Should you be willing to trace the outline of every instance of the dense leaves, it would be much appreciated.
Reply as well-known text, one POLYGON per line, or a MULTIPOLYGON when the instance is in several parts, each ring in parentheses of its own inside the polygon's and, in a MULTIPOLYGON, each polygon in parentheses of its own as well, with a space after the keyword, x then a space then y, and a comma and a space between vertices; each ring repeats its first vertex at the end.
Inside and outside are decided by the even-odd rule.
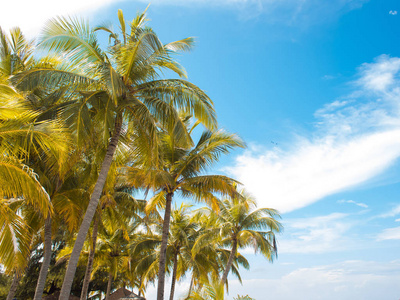
POLYGON ((204 91, 187 80, 186 70, 173 58, 176 53, 190 50, 193 46, 193 37, 164 44, 148 25, 145 11, 128 23, 119 9, 118 14, 120 32, 115 32, 107 23, 93 28, 87 21, 76 18, 56 18, 48 21, 36 44, 26 39, 17 27, 7 34, 0 29, 0 298, 39 299, 45 294, 61 293, 60 299, 67 299, 70 293, 86 300, 88 293, 100 297, 119 287, 129 287, 144 295, 148 285, 158 282, 158 300, 164 299, 164 278, 167 273, 172 279, 170 300, 175 299, 175 282, 190 277, 191 284, 187 293, 188 299, 223 299, 229 271, 240 279, 240 267, 249 268, 248 261, 238 252, 242 248, 252 246, 270 261, 277 255, 275 234, 281 231, 278 213, 272 209, 256 209, 255 201, 244 192, 238 192, 236 180, 225 175, 209 173, 222 156, 246 145, 238 136, 218 128, 213 103, 204 91), (97 36, 101 31, 109 36, 109 46, 103 50, 97 36), (166 78, 162 75, 165 70, 174 72, 179 78, 166 78), (208 208, 195 209, 185 202, 200 203, 208 208), (192 139, 198 126, 204 126, 197 140, 192 139), (179 206, 171 204, 178 200, 184 202, 179 206), (10 288, 13 277, 18 285, 10 288))

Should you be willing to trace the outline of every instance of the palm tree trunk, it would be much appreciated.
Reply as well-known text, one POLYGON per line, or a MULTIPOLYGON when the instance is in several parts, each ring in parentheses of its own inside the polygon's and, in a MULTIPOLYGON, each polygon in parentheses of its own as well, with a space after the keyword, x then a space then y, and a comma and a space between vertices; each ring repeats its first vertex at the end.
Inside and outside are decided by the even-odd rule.
POLYGON ((234 258, 236 254, 237 246, 237 239, 233 239, 233 243, 232 248, 228 261, 226 268, 221 279, 221 284, 223 285, 226 283, 229 271, 230 271, 233 261, 234 258))
POLYGON ((190 283, 189 290, 187 298, 189 298, 190 295, 193 288, 194 282, 194 273, 192 273, 191 279, 190 283))
POLYGON ((61 290, 59 300, 68 300, 77 266, 80 254, 93 218, 97 208, 99 201, 113 158, 121 132, 122 124, 122 115, 120 114, 116 117, 114 133, 107 148, 107 151, 94 189, 87 209, 81 225, 71 254, 61 290))
POLYGON ((22 276, 20 275, 16 272, 14 275, 12 283, 8 294, 6 300, 12 300, 14 297, 19 283, 22 276))
POLYGON ((35 300, 41 300, 42 298, 43 293, 48 272, 49 266, 50 266, 52 250, 51 249, 52 244, 51 237, 52 232, 51 227, 51 218, 49 214, 45 221, 44 234, 44 251, 43 262, 41 267, 39 276, 35 292, 34 299, 35 300))
POLYGON ((166 261, 166 253, 168 241, 169 228, 171 212, 171 206, 173 193, 168 193, 166 196, 166 204, 164 217, 162 237, 160 255, 158 281, 157 300, 164 300, 165 273, 166 261))
POLYGON ((170 300, 173 300, 174 296, 175 285, 176 281, 177 266, 177 262, 178 252, 174 253, 173 264, 173 270, 172 279, 170 295, 170 300))
POLYGON ((109 272, 109 276, 108 281, 106 295, 105 300, 108 300, 111 292, 112 279, 113 277, 111 272, 109 272))
POLYGON ((99 217, 96 217, 94 221, 93 227, 92 238, 92 247, 91 247, 88 259, 87 266, 84 279, 81 293, 80 300, 85 300, 87 299, 89 283, 90 283, 91 275, 93 264, 95 253, 98 229, 99 217))

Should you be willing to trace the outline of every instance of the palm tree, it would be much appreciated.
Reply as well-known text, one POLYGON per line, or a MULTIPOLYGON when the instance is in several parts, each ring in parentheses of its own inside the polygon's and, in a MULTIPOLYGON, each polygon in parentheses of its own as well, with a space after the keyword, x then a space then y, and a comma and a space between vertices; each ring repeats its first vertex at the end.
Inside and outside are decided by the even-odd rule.
MULTIPOLYGON (((174 194, 178 192, 184 197, 190 197, 196 200, 210 203, 211 205, 216 204, 216 198, 213 194, 214 192, 226 195, 232 195, 236 192, 233 186, 234 180, 228 177, 220 175, 199 175, 214 163, 218 161, 219 155, 228 153, 232 149, 236 147, 244 147, 243 143, 237 135, 227 133, 221 130, 215 131, 204 131, 196 145, 192 147, 188 147, 180 142, 177 133, 179 133, 176 126, 167 131, 160 132, 160 138, 161 142, 159 151, 160 169, 156 166, 151 169, 143 165, 139 165, 126 168, 126 177, 127 183, 135 187, 150 188, 155 192, 155 196, 150 200, 147 206, 147 211, 151 211, 158 207, 165 205, 165 209, 159 263, 158 285, 157 300, 164 299, 165 268, 166 262, 166 253, 168 242, 169 227, 171 214, 171 205, 174 194)), ((183 123, 189 124, 190 116, 183 117, 183 123)), ((187 132, 192 132, 193 128, 187 132)))
POLYGON ((190 293, 190 295, 185 299, 188 300, 224 300, 225 298, 224 294, 225 296, 224 286, 219 280, 211 275, 207 280, 208 281, 204 283, 201 288, 190 293))
POLYGON ((10 34, 8 35, 3 31, 0 26, 0 79, 7 80, 11 76, 27 68, 29 68, 33 61, 33 42, 26 40, 20 29, 21 28, 16 27, 10 30, 10 34))
POLYGON ((174 209, 171 214, 172 218, 171 220, 170 233, 168 245, 171 248, 170 252, 172 256, 172 266, 173 268, 171 281, 170 300, 173 300, 175 291, 175 286, 179 270, 179 277, 183 275, 189 266, 191 256, 186 254, 191 252, 191 247, 196 236, 198 224, 192 222, 188 210, 190 206, 182 204, 178 209, 174 209))
POLYGON ((242 189, 239 195, 227 198, 219 202, 220 209, 218 213, 209 208, 209 214, 217 218, 219 226, 217 230, 222 238, 221 244, 226 247, 230 247, 230 254, 225 269, 221 278, 221 285, 226 284, 228 274, 232 267, 234 259, 237 255, 237 249, 248 247, 253 247, 257 253, 257 250, 271 262, 277 253, 275 234, 282 231, 282 225, 276 219, 280 217, 276 210, 269 208, 263 208, 255 210, 256 204, 255 200, 242 189))
MULTIPOLYGON (((43 183, 52 181, 43 178, 37 168, 38 163, 46 165, 47 173, 52 173, 48 178, 52 177, 62 168, 68 148, 68 137, 66 132, 59 121, 49 117, 48 111, 38 107, 39 102, 43 107, 43 101, 36 102, 35 92, 22 93, 9 84, 9 79, 21 72, 34 68, 43 63, 43 61, 34 61, 33 56, 33 43, 26 40, 19 28, 13 28, 8 36, 0 29, 0 136, 2 160, 2 169, 8 170, 9 175, 4 175, 4 180, 11 176, 8 186, 22 186, 16 176, 25 175, 16 169, 10 170, 12 160, 18 160, 23 170, 29 170, 34 176, 34 181, 41 194, 45 195, 45 206, 40 205, 40 211, 46 220, 45 225, 45 255, 40 274, 35 299, 40 299, 42 294, 47 271, 50 261, 51 252, 48 251, 51 246, 51 208, 48 202, 51 193, 48 189, 49 185, 43 183)), ((18 195, 23 197, 31 203, 40 200, 44 196, 34 197, 30 196, 25 192, 18 195)), ((49 98, 60 98, 53 95, 45 95, 49 98)), ((59 185, 57 181, 53 185, 59 185)))
POLYGON ((20 88, 29 90, 41 85, 52 86, 56 89, 62 86, 68 87, 73 99, 64 113, 69 115, 68 119, 78 138, 78 145, 82 145, 83 138, 89 131, 92 121, 103 120, 103 141, 108 144, 100 172, 74 246, 68 266, 60 296, 61 300, 68 299, 79 256, 101 195, 113 157, 122 133, 127 125, 137 130, 149 133, 152 138, 147 144, 156 145, 156 128, 158 124, 178 128, 179 119, 174 107, 180 107, 193 113, 197 119, 210 128, 214 128, 216 122, 215 115, 211 100, 197 87, 182 79, 166 80, 157 80, 159 76, 158 70, 169 69, 181 76, 185 76, 184 69, 170 57, 176 51, 189 50, 192 44, 192 39, 186 39, 163 45, 152 30, 143 26, 146 20, 145 13, 139 14, 129 25, 131 30, 130 34, 126 32, 126 23, 120 10, 118 14, 122 31, 122 39, 108 27, 97 27, 109 33, 114 43, 107 52, 100 49, 96 35, 96 29, 91 29, 87 23, 72 19, 56 19, 49 21, 41 36, 40 42, 41 48, 64 54, 70 62, 69 66, 58 66, 58 68, 43 68, 39 70, 29 70, 14 77, 13 81, 20 88), (96 118, 90 118, 93 111, 97 112, 96 118), (75 91, 79 86, 80 92, 75 91))
MULTIPOLYGON (((204 208, 199 208, 193 216, 193 221, 200 225, 200 227, 197 231, 197 235, 191 248, 190 268, 192 273, 192 277, 188 294, 190 295, 194 287, 201 288, 204 284, 210 284, 209 279, 212 278, 215 280, 226 266, 230 256, 231 251, 224 248, 222 243, 223 239, 219 234, 220 224, 215 214, 210 214, 208 210, 204 208)), ((239 266, 249 269, 249 264, 245 257, 244 257, 238 253, 234 258, 231 269, 232 272, 238 279, 242 283, 239 271, 239 266)))

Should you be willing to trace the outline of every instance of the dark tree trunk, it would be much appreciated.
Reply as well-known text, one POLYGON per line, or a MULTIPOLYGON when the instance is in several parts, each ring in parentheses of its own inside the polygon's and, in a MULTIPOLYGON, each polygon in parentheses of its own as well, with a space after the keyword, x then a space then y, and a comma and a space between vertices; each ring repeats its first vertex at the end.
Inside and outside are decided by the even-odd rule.
POLYGON ((163 227, 161 246, 160 255, 159 268, 158 281, 157 300, 164 300, 165 273, 166 263, 166 253, 168 241, 169 228, 171 212, 171 206, 173 193, 168 193, 166 196, 166 203, 163 227))
POLYGON ((170 295, 170 300, 173 300, 174 296, 174 294, 176 279, 177 268, 177 264, 178 252, 174 253, 173 262, 173 270, 172 279, 170 295))
POLYGON ((51 219, 50 214, 46 219, 45 223, 44 232, 44 253, 43 262, 41 267, 39 276, 35 292, 34 299, 35 300, 41 300, 42 298, 43 293, 48 272, 49 266, 50 266, 52 250, 51 249, 52 244, 51 237, 52 232, 51 225, 51 219))
POLYGON ((115 127, 113 135, 107 148, 107 151, 94 189, 83 220, 81 225, 70 257, 60 295, 59 300, 68 300, 69 298, 72 285, 78 262, 80 254, 93 218, 95 214, 107 177, 119 139, 122 127, 122 116, 118 115, 115 122, 115 127))
POLYGON ((95 254, 95 250, 96 246, 98 229, 99 217, 96 217, 94 221, 93 227, 92 238, 92 247, 91 247, 89 255, 84 279, 81 293, 80 300, 85 300, 87 299, 88 291, 89 284, 91 279, 91 275, 93 264, 95 254))
POLYGON ((22 276, 17 273, 15 273, 13 279, 9 292, 7 296, 6 300, 12 300, 14 297, 18 286, 21 278, 22 276))
POLYGON ((233 243, 232 248, 227 264, 226 268, 221 279, 221 284, 225 284, 227 280, 228 274, 231 268, 233 261, 234 258, 236 254, 237 246, 237 239, 233 239, 233 243))

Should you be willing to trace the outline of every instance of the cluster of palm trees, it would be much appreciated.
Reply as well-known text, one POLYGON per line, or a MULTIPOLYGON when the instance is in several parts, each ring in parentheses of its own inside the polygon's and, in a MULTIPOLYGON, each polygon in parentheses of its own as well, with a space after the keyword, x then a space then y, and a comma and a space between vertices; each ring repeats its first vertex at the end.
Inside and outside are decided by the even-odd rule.
POLYGON ((208 168, 218 161, 219 157, 244 144, 240 138, 217 128, 216 117, 212 101, 201 89, 187 81, 185 69, 172 58, 175 53, 189 50, 193 43, 191 37, 163 45, 152 29, 146 26, 146 13, 140 13, 130 22, 125 21, 122 11, 118 11, 120 33, 116 33, 109 24, 91 28, 87 22, 72 18, 59 18, 49 21, 35 44, 27 40, 17 27, 8 34, 0 29, 0 261, 3 271, 14 278, 7 299, 13 299, 19 281, 24 274, 35 245, 45 251, 33 299, 42 299, 52 255, 52 235, 61 228, 68 238, 67 246, 57 254, 59 261, 68 260, 59 300, 68 300, 78 264, 87 264, 81 295, 82 300, 87 299, 90 278, 98 269, 106 270, 109 276, 106 299, 112 289, 112 281, 119 276, 127 283, 143 292, 149 283, 158 283, 157 300, 164 299, 165 273, 170 273, 172 280, 170 299, 174 298, 175 282, 184 276, 191 276, 191 287, 187 296, 197 300, 213 284, 223 293, 230 270, 239 277, 238 265, 249 267, 246 259, 238 253, 238 248, 253 247, 271 261, 276 254, 275 234, 281 230, 277 212, 272 209, 255 209, 255 201, 243 191, 239 191, 235 180, 226 176, 206 174, 208 168), (193 209, 186 204, 173 207, 172 203, 175 196, 206 204, 204 208, 193 209), (109 35, 109 46, 103 51, 97 37, 98 31, 109 35), (163 72, 174 73, 180 78, 164 79, 163 72), (133 196, 138 190, 148 201, 137 199, 133 196))

